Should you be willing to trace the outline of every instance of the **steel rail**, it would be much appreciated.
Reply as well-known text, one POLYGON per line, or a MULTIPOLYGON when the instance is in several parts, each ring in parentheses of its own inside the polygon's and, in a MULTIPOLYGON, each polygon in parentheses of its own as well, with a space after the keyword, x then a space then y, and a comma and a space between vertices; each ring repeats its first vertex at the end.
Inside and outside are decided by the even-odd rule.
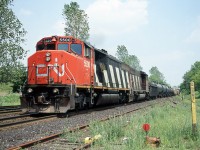
POLYGON ((12 119, 23 118, 31 115, 29 114, 24 114, 22 115, 14 116, 10 117, 0 118, 0 121, 11 120, 12 119))
POLYGON ((21 112, 23 110, 19 109, 16 109, 18 110, 4 110, 0 111, 0 114, 11 113, 17 112, 21 112))
POLYGON ((20 108, 22 106, 18 105, 14 105, 16 106, 0 106, 0 109, 7 109, 20 108))
POLYGON ((28 119, 30 120, 25 120, 17 122, 16 122, 5 124, 0 125, 0 128, 10 127, 11 126, 18 125, 26 123, 33 122, 40 120, 46 119, 54 117, 58 117, 55 115, 50 115, 52 116, 47 116, 33 119, 32 120, 28 119))

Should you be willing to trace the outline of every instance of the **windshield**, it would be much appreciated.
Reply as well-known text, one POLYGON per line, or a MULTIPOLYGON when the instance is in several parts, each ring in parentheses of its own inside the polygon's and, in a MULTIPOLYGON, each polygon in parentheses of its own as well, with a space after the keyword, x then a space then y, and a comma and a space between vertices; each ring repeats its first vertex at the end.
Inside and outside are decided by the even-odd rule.
POLYGON ((63 50, 68 51, 68 44, 58 44, 58 50, 63 50))
POLYGON ((83 54, 82 53, 82 45, 80 44, 71 44, 71 50, 75 53, 79 55, 83 54))

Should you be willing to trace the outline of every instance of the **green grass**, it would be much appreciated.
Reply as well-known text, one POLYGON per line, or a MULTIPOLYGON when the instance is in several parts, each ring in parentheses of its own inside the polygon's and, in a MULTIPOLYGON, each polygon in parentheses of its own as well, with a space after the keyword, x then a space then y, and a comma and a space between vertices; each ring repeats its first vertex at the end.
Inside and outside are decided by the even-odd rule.
POLYGON ((0 96, 2 96, 6 95, 10 93, 12 93, 12 84, 7 83, 9 84, 7 84, 3 83, 1 84, 0 85, 0 96))
POLYGON ((0 84, 0 106, 7 106, 20 105, 20 103, 19 94, 17 93, 12 93, 12 85, 10 84, 0 84))
POLYGON ((0 96, 0 106, 9 106, 20 105, 20 101, 19 94, 15 93, 12 93, 4 96, 0 96))
MULTIPOLYGON (((116 118, 107 122, 103 123, 93 123, 91 127, 92 136, 99 134, 102 134, 102 139, 96 142, 93 148, 102 147, 109 150, 120 148, 118 149, 135 149, 152 149, 151 147, 145 144, 145 133, 142 128, 143 123, 149 123, 151 127, 148 135, 154 137, 160 137, 161 141, 161 146, 157 149, 200 149, 200 138, 198 133, 196 137, 192 134, 191 109, 191 104, 190 99, 186 99, 183 101, 181 101, 177 104, 172 104, 172 102, 167 103, 167 105, 163 106, 156 106, 152 109, 148 111, 144 112, 144 111, 130 117, 130 123, 128 126, 124 127, 128 120, 126 117, 116 118), (123 141, 124 138, 127 138, 127 140, 123 141)), ((197 116, 200 117, 199 103, 198 101, 197 108, 197 116)), ((200 123, 200 119, 197 118, 198 124, 200 123)))

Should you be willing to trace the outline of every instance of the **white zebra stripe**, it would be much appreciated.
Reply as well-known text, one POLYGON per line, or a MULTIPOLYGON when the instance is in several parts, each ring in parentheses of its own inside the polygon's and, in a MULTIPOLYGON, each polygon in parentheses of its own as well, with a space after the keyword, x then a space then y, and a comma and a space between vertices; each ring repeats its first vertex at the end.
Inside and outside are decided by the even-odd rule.
POLYGON ((139 76, 138 75, 139 84, 139 88, 141 91, 141 80, 139 76))
POLYGON ((121 69, 123 83, 123 87, 126 88, 126 84, 124 75, 124 71, 122 70, 121 69))
POLYGON ((136 90, 138 90, 138 85, 137 76, 135 74, 135 80, 136 86, 136 90))
POLYGON ((119 84, 119 88, 122 88, 120 75, 119 72, 119 68, 117 67, 115 67, 117 75, 118 82, 119 84))
POLYGON ((132 74, 129 74, 130 87, 131 91, 130 89, 130 94, 134 93, 133 92, 133 85, 132 74))
POLYGON ((95 77, 96 81, 98 86, 102 86, 102 83, 100 83, 96 72, 96 64, 94 65, 95 77))
POLYGON ((133 88, 135 91, 135 79, 134 75, 132 75, 133 84, 133 88))
POLYGON ((110 83, 109 82, 107 70, 103 70, 105 80, 107 87, 110 87, 110 83))
POLYGON ((113 86, 114 87, 116 87, 116 82, 114 74, 113 67, 112 65, 109 65, 109 67, 111 75, 113 86))
POLYGON ((128 72, 126 72, 126 76, 128 87, 129 89, 130 87, 130 85, 128 72))
POLYGON ((138 90, 140 90, 140 81, 139 76, 137 76, 138 86, 138 90))

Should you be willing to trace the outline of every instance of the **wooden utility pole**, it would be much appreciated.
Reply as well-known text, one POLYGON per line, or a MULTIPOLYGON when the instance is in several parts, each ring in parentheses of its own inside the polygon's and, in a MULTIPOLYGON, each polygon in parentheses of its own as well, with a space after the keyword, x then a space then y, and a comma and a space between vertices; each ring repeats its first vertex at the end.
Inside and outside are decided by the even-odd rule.
POLYGON ((192 130, 194 135, 196 135, 197 131, 197 127, 196 122, 197 124, 196 115, 196 105, 195 92, 194 83, 192 80, 190 83, 191 97, 191 102, 192 116, 192 130))

